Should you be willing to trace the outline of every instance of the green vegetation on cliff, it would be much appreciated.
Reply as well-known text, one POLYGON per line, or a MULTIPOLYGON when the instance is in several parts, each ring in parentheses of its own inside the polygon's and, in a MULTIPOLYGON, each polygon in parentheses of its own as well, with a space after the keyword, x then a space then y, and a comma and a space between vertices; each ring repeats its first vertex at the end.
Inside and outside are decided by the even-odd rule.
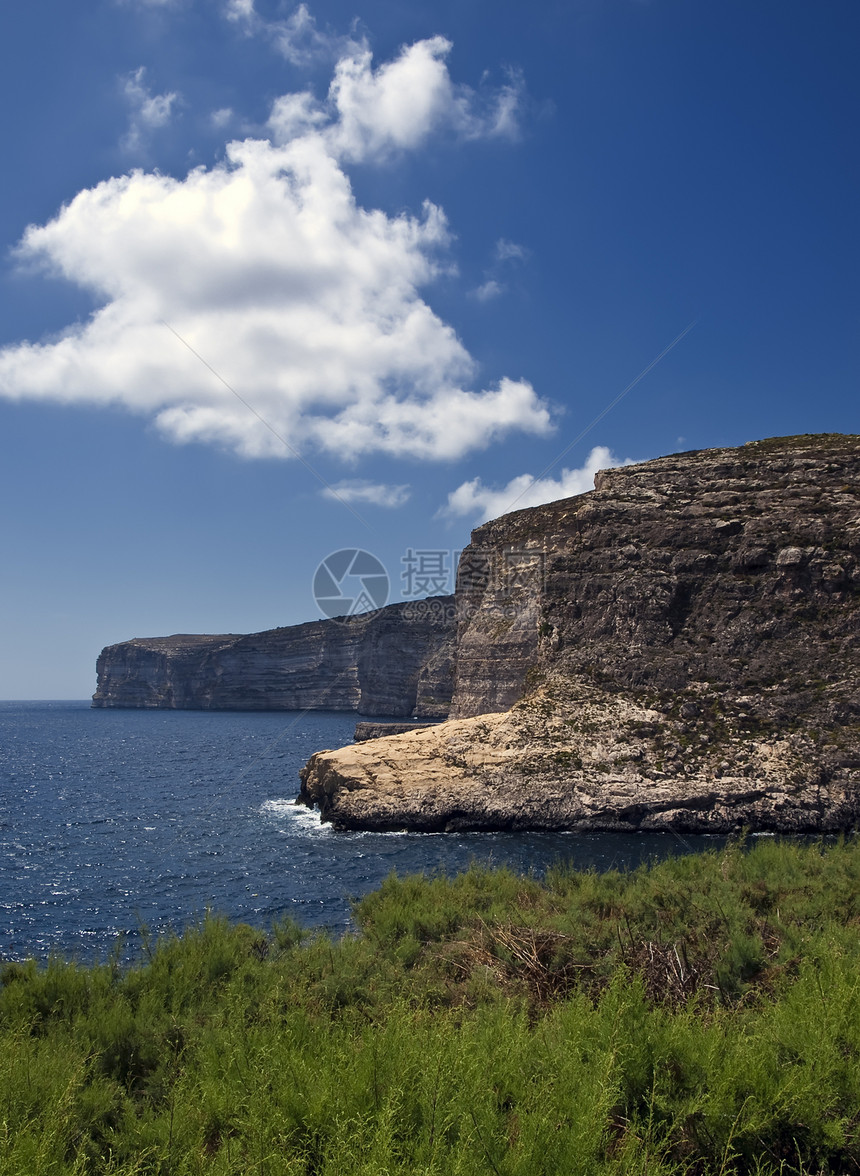
POLYGON ((827 849, 775 842, 683 857, 628 874, 555 871, 543 882, 476 868, 454 879, 392 878, 356 906, 357 934, 332 943, 284 921, 268 934, 211 917, 180 937, 148 942, 138 965, 14 964, 0 966, 0 1174, 199 1173, 536 1176, 540 1174, 838 1173, 860 1168, 860 845, 853 840, 827 849))

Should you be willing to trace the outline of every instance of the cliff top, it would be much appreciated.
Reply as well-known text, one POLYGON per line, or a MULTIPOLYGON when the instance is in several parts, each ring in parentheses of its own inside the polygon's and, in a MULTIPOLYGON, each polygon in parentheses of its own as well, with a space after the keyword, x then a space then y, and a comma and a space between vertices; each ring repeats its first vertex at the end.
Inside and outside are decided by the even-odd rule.
POLYGON ((197 651, 246 640, 255 641, 285 634, 297 634, 320 627, 326 629, 333 624, 362 628, 406 615, 405 619, 419 618, 428 623, 445 623, 447 609, 453 605, 453 596, 438 595, 419 599, 395 602, 377 610, 341 616, 331 619, 318 619, 251 633, 205 634, 188 634, 184 633, 155 637, 136 637, 106 647, 103 653, 131 646, 168 654, 197 651))
POLYGON ((119 644, 130 645, 167 653, 178 652, 184 650, 198 650, 203 647, 216 646, 236 640, 241 635, 235 634, 175 634, 161 637, 135 637, 119 644))
MULTIPOLYGON (((596 491, 610 493, 615 497, 651 498, 655 503, 679 490, 687 490, 691 495, 700 492, 706 483, 730 481, 736 489, 782 489, 793 480, 805 480, 814 468, 832 474, 843 467, 852 479, 860 478, 860 435, 823 433, 770 438, 754 441, 741 446, 684 451, 633 464, 599 471, 595 477, 595 490, 548 503, 511 512, 483 524, 472 532, 472 545, 493 545, 500 525, 513 538, 532 538, 541 531, 550 532, 560 525, 596 491)), ((853 480, 844 490, 860 498, 860 484, 853 480)))

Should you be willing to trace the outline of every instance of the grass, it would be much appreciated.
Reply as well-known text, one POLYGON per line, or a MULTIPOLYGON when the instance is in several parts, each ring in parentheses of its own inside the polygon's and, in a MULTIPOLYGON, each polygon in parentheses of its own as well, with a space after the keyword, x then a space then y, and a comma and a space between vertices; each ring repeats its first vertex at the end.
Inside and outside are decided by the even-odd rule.
POLYGON ((626 874, 554 870, 542 881, 476 867, 454 878, 391 877, 355 907, 357 933, 337 941, 306 934, 290 920, 261 931, 210 916, 184 934, 147 943, 137 965, 123 969, 115 957, 93 968, 62 960, 0 966, 0 1174, 225 1174, 538 1176, 544 1174, 832 1174, 860 1171, 860 846, 853 839, 827 848, 770 841, 674 859, 626 874))

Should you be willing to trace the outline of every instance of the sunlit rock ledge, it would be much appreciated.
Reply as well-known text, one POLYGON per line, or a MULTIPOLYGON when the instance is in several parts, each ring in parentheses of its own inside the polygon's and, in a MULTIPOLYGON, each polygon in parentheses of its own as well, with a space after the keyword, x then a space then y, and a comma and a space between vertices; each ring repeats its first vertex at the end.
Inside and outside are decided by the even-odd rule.
POLYGON ((563 683, 545 686, 509 712, 451 721, 420 732, 411 732, 314 755, 301 773, 300 802, 319 808, 322 818, 343 829, 408 830, 432 832, 527 829, 640 832, 726 833, 744 827, 759 831, 833 832, 854 827, 860 814, 860 772, 844 748, 819 749, 807 735, 798 732, 748 739, 742 731, 713 740, 709 734, 719 722, 712 701, 702 699, 697 721, 679 723, 674 717, 599 690, 576 699, 563 683))

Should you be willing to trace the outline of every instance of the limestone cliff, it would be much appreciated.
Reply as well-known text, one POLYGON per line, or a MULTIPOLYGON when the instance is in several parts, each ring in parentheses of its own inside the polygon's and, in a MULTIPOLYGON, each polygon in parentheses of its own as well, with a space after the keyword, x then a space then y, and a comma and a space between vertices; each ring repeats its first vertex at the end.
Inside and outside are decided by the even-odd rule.
POLYGON ((98 684, 92 706, 195 709, 268 710, 317 709, 360 712, 364 714, 444 718, 448 711, 453 683, 452 655, 454 639, 453 598, 439 596, 430 600, 391 605, 377 612, 280 628, 252 635, 188 636, 135 639, 104 648, 97 662, 98 684))
POLYGON ((476 530, 461 560, 457 593, 459 624, 452 717, 458 721, 313 757, 303 774, 301 798, 343 827, 482 828, 528 827, 723 830, 743 824, 762 829, 831 829, 852 827, 860 814, 860 437, 826 435, 768 440, 741 447, 680 454, 599 474, 591 493, 507 515, 476 530))

